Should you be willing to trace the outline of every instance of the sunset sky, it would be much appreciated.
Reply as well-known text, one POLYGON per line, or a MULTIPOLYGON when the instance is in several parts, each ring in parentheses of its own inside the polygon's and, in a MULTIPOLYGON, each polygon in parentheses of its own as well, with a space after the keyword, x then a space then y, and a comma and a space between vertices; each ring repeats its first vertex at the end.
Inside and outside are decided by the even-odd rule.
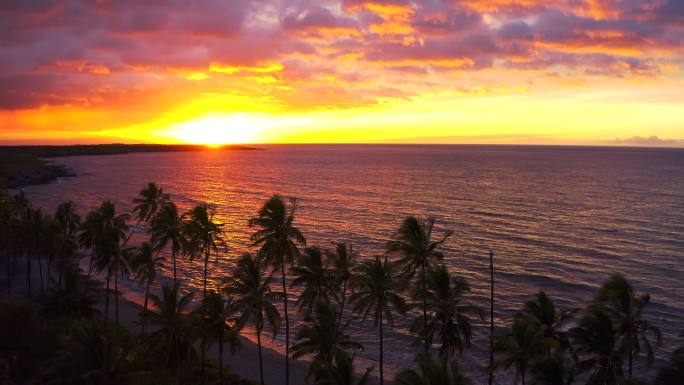
POLYGON ((56 144, 126 142, 252 143, 281 142, 506 143, 638 145, 684 146, 684 0, 421 0, 267 0, 259 1, 237 0, 1 0, 0 5, 0 144, 47 143, 56 144))

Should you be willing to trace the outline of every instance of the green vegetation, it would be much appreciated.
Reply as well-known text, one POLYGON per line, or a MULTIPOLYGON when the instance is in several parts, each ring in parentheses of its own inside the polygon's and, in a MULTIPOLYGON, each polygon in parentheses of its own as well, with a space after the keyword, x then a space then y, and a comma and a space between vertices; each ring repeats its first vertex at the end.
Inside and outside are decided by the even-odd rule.
MULTIPOLYGON (((485 321, 483 311, 471 303, 468 283, 443 265, 443 246, 451 232, 433 240, 434 220, 408 217, 386 245, 386 253, 360 261, 352 243, 336 242, 331 250, 309 245, 296 225, 296 201, 272 196, 249 223, 254 230, 252 238, 254 253, 245 253, 215 291, 207 287, 209 266, 226 246, 226 235, 212 205, 200 204, 181 215, 169 195, 150 182, 135 199, 134 218, 147 226, 149 239, 139 245, 131 245, 130 214, 118 212, 112 202, 106 201, 81 220, 72 201, 60 204, 51 216, 32 206, 23 192, 11 197, 0 193, 0 254, 7 269, 4 278, 8 297, 0 302, 0 383, 5 384, 249 384, 222 365, 225 345, 231 353, 241 349, 239 335, 243 328, 253 327, 257 338, 260 383, 264 385, 262 341, 265 332, 274 337, 285 329, 285 370, 283 383, 288 384, 290 358, 310 358, 307 382, 319 385, 360 385, 370 383, 374 371, 384 384, 384 332, 399 316, 412 321, 411 330, 417 346, 416 368, 403 371, 393 381, 400 385, 460 385, 473 383, 457 362, 471 346, 475 321, 485 321), (145 303, 139 315, 140 334, 126 328, 119 323, 119 280, 131 275, 145 289, 145 303), (360 377, 354 369, 355 354, 365 348, 345 332, 349 324, 370 319, 377 330, 378 366, 362 369, 360 377), (176 264, 184 259, 201 258, 204 266, 204 289, 198 306, 192 306, 193 294, 182 291, 183 280, 176 276, 176 264), (151 292, 151 285, 158 279, 164 251, 169 251, 174 265, 174 285, 163 285, 160 293, 151 292), (303 320, 290 344, 288 289, 299 290, 297 310, 303 320), (78 271, 78 248, 88 256, 91 268, 106 275, 105 288, 78 271), (110 320, 109 303, 112 284, 114 295, 114 320, 110 320), (218 361, 206 354, 213 345, 218 345, 218 361), (25 284, 17 274, 20 265, 25 266, 25 284)), ((653 360, 653 346, 661 344, 661 332, 648 321, 650 296, 636 292, 625 278, 617 274, 604 283, 586 308, 560 310, 546 293, 540 292, 523 304, 511 323, 491 338, 495 361, 485 369, 492 374, 505 369, 524 385, 577 385, 680 384, 684 370, 684 346, 674 351, 670 362, 657 373, 652 383, 634 373, 634 363, 640 359, 649 366, 653 360)))

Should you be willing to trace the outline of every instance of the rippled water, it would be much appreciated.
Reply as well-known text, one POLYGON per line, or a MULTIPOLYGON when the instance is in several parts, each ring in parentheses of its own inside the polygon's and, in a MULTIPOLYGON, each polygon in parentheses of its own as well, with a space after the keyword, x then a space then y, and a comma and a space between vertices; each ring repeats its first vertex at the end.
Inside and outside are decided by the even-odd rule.
MULTIPOLYGON (((660 149, 476 146, 288 145, 284 146, 263 146, 264 151, 207 151, 201 152, 57 158, 80 176, 46 186, 33 186, 25 190, 36 203, 52 211, 61 200, 74 199, 83 213, 97 206, 104 199, 113 199, 122 210, 131 210, 131 200, 148 180, 157 182, 184 208, 203 200, 217 206, 220 219, 228 225, 231 250, 226 258, 212 265, 210 277, 218 283, 249 244, 247 221, 273 192, 299 198, 298 223, 311 244, 327 246, 333 241, 352 241, 365 258, 381 251, 384 243, 407 215, 436 217, 438 228, 456 231, 446 248, 446 262, 453 273, 465 276, 473 287, 472 300, 486 308, 488 304, 488 249, 496 251, 497 324, 505 324, 525 300, 540 288, 549 292, 563 308, 581 306, 590 301, 597 287, 612 273, 624 273, 640 291, 651 293, 653 304, 646 315, 665 330, 665 340, 674 341, 676 332, 684 326, 684 151, 660 149)), ((413 354, 406 331, 408 322, 399 322, 388 336, 387 349, 392 372, 411 362, 413 354)), ((473 358, 463 358, 476 377, 484 377, 478 369, 486 360, 486 326, 480 326, 473 358)), ((370 323, 352 328, 352 332, 367 348, 364 356, 372 359, 376 353, 375 333, 370 323)), ((188 287, 201 288, 201 263, 180 263, 180 275, 188 287)), ((141 291, 131 283, 128 295, 133 296, 141 291)), ((659 357, 665 357, 667 349, 659 349, 659 357)))

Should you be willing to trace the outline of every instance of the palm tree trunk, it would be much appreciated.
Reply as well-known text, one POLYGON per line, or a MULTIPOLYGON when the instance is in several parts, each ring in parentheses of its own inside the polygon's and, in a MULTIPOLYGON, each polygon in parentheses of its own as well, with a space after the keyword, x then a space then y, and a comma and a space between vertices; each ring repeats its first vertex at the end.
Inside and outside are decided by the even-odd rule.
POLYGON ((426 263, 423 259, 421 267, 421 279, 422 301, 423 319, 424 349, 424 353, 427 354, 428 352, 428 348, 427 325, 427 315, 426 292, 426 277, 425 275, 426 263))
POLYGON ((51 268, 51 260, 48 260, 47 263, 47 269, 46 286, 46 290, 49 291, 50 284, 51 268))
MULTIPOLYGON (((201 344, 202 348, 201 355, 201 377, 202 375, 201 383, 204 385, 205 383, 205 356, 206 338, 203 333, 201 344)), ((203 299, 206 299, 207 295, 207 281, 208 267, 209 249, 207 249, 205 253, 204 264, 204 282, 203 295, 203 299)), ((206 310, 203 310, 203 316, 206 316, 206 310)))
POLYGON ((342 294, 342 298, 341 300, 337 323, 338 328, 340 327, 341 323, 342 316, 344 309, 346 296, 346 292, 347 280, 344 280, 343 283, 342 294))
POLYGON ((285 265, 284 260, 281 266, 282 281, 284 310, 285 322, 286 335, 285 356, 285 384, 289 385, 289 338, 290 330, 288 310, 288 304, 287 291, 285 269, 285 265))
POLYGON ((109 267, 108 266, 107 273, 106 290, 105 295, 106 293, 105 310, 105 320, 108 319, 109 300, 109 296, 110 280, 111 275, 109 267))
POLYGON ((176 258, 176 250, 174 246, 172 249, 173 271, 174 283, 174 285, 177 285, 177 277, 176 258))
POLYGON ((7 255, 7 292, 9 296, 11 293, 11 280, 12 276, 11 271, 11 258, 9 252, 7 255))
POLYGON ((383 324, 382 320, 383 320, 382 310, 380 310, 379 323, 379 356, 380 378, 380 385, 384 385, 383 361, 383 324))
POLYGON ((526 370, 524 367, 521 374, 522 384, 523 385, 525 385, 526 381, 526 370))
POLYGON ((629 367, 628 365, 629 371, 629 379, 633 378, 632 377, 633 358, 633 355, 631 351, 629 354, 629 367))
POLYGON ((40 256, 38 256, 37 259, 38 266, 39 272, 39 277, 40 287, 41 293, 44 292, 43 278, 42 264, 40 256))
POLYGON ((27 276, 28 294, 30 298, 32 294, 31 291, 31 258, 29 254, 27 254, 27 276))
POLYGON ((149 294, 150 280, 148 280, 146 286, 145 296, 144 305, 144 313, 143 311, 144 316, 142 324, 142 333, 144 334, 146 333, 146 329, 148 312, 148 304, 149 294))
POLYGON ((220 384, 223 385, 224 381, 223 366, 223 324, 219 329, 218 337, 219 359, 219 366, 220 384))
POLYGON ((260 380, 260 385, 264 385, 263 362, 262 353, 262 348, 261 339, 260 334, 261 336, 261 331, 257 329, 257 333, 258 353, 259 362, 260 380))
POLYGON ((118 274, 115 273, 114 279, 115 287, 115 320, 117 328, 116 335, 117 333, 117 338, 118 340, 119 328, 119 313, 118 298, 119 294, 118 289, 118 274))
POLYGON ((89 263, 88 276, 90 278, 92 272, 93 262, 94 253, 94 249, 91 249, 91 254, 89 259, 89 263))
MULTIPOLYGON (((490 301, 490 367, 492 367, 494 362, 493 342, 494 332, 494 270, 493 259, 494 253, 490 249, 490 280, 491 284, 490 301)), ((489 385, 493 385, 493 381, 494 377, 493 371, 490 371, 489 376, 489 385)))

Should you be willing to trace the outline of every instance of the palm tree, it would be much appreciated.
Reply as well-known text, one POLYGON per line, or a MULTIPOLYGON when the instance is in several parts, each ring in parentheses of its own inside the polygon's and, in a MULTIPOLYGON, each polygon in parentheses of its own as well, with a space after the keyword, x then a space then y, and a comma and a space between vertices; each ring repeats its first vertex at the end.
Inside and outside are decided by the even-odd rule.
POLYGON ((500 354, 500 359, 494 363, 495 364, 488 369, 492 371, 502 368, 507 369, 514 365, 516 371, 516 378, 522 379, 522 385, 526 384, 526 377, 529 368, 535 359, 541 355, 545 343, 544 338, 545 331, 543 326, 536 322, 535 318, 522 316, 515 318, 510 329, 503 334, 495 336, 494 345, 494 352, 500 354))
POLYGON ((350 349, 363 350, 362 345, 351 340, 337 324, 337 310, 335 306, 329 303, 317 301, 313 309, 313 313, 305 318, 305 324, 296 335, 296 339, 300 341, 292 346, 292 357, 295 359, 312 354, 313 358, 308 375, 315 374, 315 368, 323 363, 331 364, 338 351, 344 351, 350 349))
POLYGON ((197 355, 194 346, 199 332, 187 314, 189 306, 192 300, 192 292, 179 297, 177 285, 171 286, 163 285, 161 298, 154 294, 150 296, 157 310, 150 312, 148 320, 155 331, 148 335, 148 340, 155 356, 160 358, 163 366, 170 368, 177 373, 187 364, 195 360, 197 355))
MULTIPOLYGON (((684 377, 684 345, 674 350, 672 354, 670 361, 667 365, 660 369, 653 384, 664 385, 676 385, 681 384, 681 382, 684 377)), ((684 338, 684 331, 679 335, 684 338)))
POLYGON ((337 322, 338 326, 341 325, 341 321, 345 306, 347 294, 346 294, 350 278, 351 278, 353 269, 356 264, 357 255, 354 252, 352 243, 337 243, 334 252, 328 252, 328 257, 333 266, 334 288, 340 288, 340 291, 338 295, 340 308, 337 322))
POLYGON ((63 284, 58 284, 48 288, 48 293, 43 302, 46 311, 51 314, 79 319, 90 317, 99 313, 95 306, 99 303, 99 297, 93 290, 98 286, 93 281, 81 278, 78 269, 71 266, 66 266, 63 272, 63 284))
POLYGON ((441 343, 440 354, 444 359, 448 359, 457 351, 462 352, 465 347, 471 347, 472 329, 471 316, 484 320, 484 315, 481 309, 476 306, 464 302, 464 295, 470 291, 470 287, 463 279, 451 278, 445 266, 438 266, 433 269, 429 269, 427 277, 426 308, 433 315, 428 318, 428 322, 425 326, 420 318, 415 321, 411 330, 427 338, 428 342, 432 343, 436 335, 441 343))
POLYGON ((561 351, 569 350, 574 356, 568 334, 564 331, 564 327, 572 318, 576 314, 577 310, 559 311, 553 302, 544 291, 539 291, 534 300, 526 301, 523 308, 518 314, 521 316, 527 316, 531 317, 544 327, 545 333, 545 337, 555 340, 561 351))
POLYGON ((224 224, 215 221, 215 210, 205 203, 193 208, 188 214, 189 220, 183 228, 183 234, 187 241, 187 252, 191 260, 201 255, 204 260, 204 274, 203 299, 207 295, 207 284, 208 262, 212 252, 216 254, 218 260, 218 255, 219 247, 226 247, 225 234, 223 228, 224 224))
POLYGON ((78 236, 78 242, 80 247, 85 250, 90 249, 90 257, 88 275, 90 276, 94 262, 95 251, 97 240, 101 236, 102 226, 102 221, 99 210, 93 210, 87 214, 85 221, 82 222, 80 228, 80 232, 78 236))
POLYGON ((135 277, 140 283, 145 285, 145 294, 144 307, 142 315, 142 332, 145 333, 146 329, 148 310, 149 290, 152 283, 156 278, 157 272, 161 267, 164 258, 156 255, 152 246, 149 242, 144 242, 136 252, 132 259, 132 266, 135 277))
POLYGON ((237 328, 242 329, 247 323, 254 323, 257 337, 260 378, 260 384, 264 384, 261 335, 267 322, 271 328, 274 339, 278 331, 281 320, 280 314, 272 302, 280 295, 271 291, 272 272, 266 275, 262 271, 262 261, 260 257, 255 258, 247 252, 239 259, 236 268, 226 280, 225 293, 235 298, 232 305, 235 313, 239 315, 237 319, 237 328))
POLYGON ((333 272, 327 268, 327 262, 323 260, 323 254, 320 248, 316 247, 307 247, 302 254, 297 257, 297 263, 291 268, 294 277, 291 283, 290 287, 303 286, 303 290, 298 299, 300 312, 302 309, 306 315, 310 314, 316 302, 330 302, 330 296, 335 294, 331 287, 334 282, 333 272))
POLYGON ((445 358, 436 362, 430 354, 419 354, 416 359, 421 372, 419 373, 414 370, 408 369, 403 371, 398 374, 394 382, 398 385, 468 385, 472 384, 471 380, 464 375, 461 370, 456 361, 453 361, 449 364, 445 358))
MULTIPOLYGON (((198 256, 203 256, 204 260, 204 271, 203 300, 207 295, 207 284, 208 262, 212 252, 214 252, 218 261, 219 256, 218 249, 226 246, 223 224, 219 223, 214 220, 215 210, 205 203, 193 208, 188 214, 189 220, 185 226, 183 226, 184 236, 187 241, 187 252, 191 260, 198 256)), ((205 377, 205 350, 201 349, 202 383, 204 383, 205 377)), ((206 341, 203 337, 201 345, 206 346, 206 341)))
POLYGON ((129 217, 126 213, 117 215, 115 205, 110 201, 106 201, 98 208, 94 218, 95 222, 94 227, 94 253, 95 257, 94 266, 97 272, 107 271, 105 310, 105 317, 108 317, 109 299, 109 290, 112 274, 114 274, 115 284, 115 302, 117 323, 118 325, 118 273, 124 274, 130 270, 124 250, 125 245, 129 238, 127 221, 129 217))
POLYGON ((354 313, 361 315, 361 319, 365 320, 371 314, 373 318, 374 326, 378 328, 379 340, 380 385, 384 385, 383 366, 383 323, 385 322, 391 327, 393 326, 394 312, 404 313, 406 304, 404 300, 398 293, 404 288, 395 275, 395 265, 386 259, 382 260, 380 256, 376 256, 373 260, 367 261, 356 268, 353 278, 355 290, 350 299, 353 304, 354 313))
MULTIPOLYGON (((431 218, 422 220, 409 216, 404 221, 393 237, 387 244, 387 253, 396 255, 400 258, 398 262, 402 269, 402 275, 408 279, 413 279, 418 269, 420 273, 414 285, 415 289, 413 297, 422 301, 423 319, 423 325, 427 324, 428 320, 426 297, 427 271, 433 262, 442 260, 443 255, 439 249, 452 233, 447 231, 439 241, 432 241, 432 234, 435 220, 431 218)), ((427 336, 423 335, 424 347, 424 353, 428 352, 429 342, 427 336)))
POLYGON ((181 250, 184 244, 183 229, 184 223, 183 218, 179 216, 177 207, 172 201, 166 201, 161 207, 152 224, 151 232, 152 236, 153 244, 155 251, 160 251, 169 244, 171 245, 171 252, 173 264, 173 268, 174 284, 177 284, 177 278, 176 257, 181 250))
POLYGON ((292 263, 299 252, 297 244, 306 244, 306 240, 300 231, 293 225, 296 211, 296 199, 290 199, 290 206, 286 205, 280 196, 274 194, 259 211, 258 216, 249 220, 249 226, 259 228, 252 236, 253 246, 259 246, 259 256, 272 266, 274 270, 280 270, 283 295, 283 301, 285 324, 285 335, 286 339, 285 346, 285 384, 289 385, 289 339, 290 331, 289 324, 286 267, 292 263))
MULTIPOLYGON (((232 353, 234 353, 240 345, 240 341, 238 337, 237 327, 231 327, 226 323, 233 314, 233 308, 231 303, 225 303, 218 291, 210 290, 206 298, 204 298, 199 309, 195 313, 199 320, 199 329, 208 335, 211 341, 215 340, 218 344, 219 356, 219 367, 220 383, 223 385, 224 381, 223 364, 223 354, 224 342, 228 342, 232 353)), ((211 346, 207 344, 203 349, 207 349, 211 346)))
POLYGON ((353 361, 355 357, 342 350, 338 350, 334 357, 334 362, 330 363, 322 362, 314 368, 315 385, 368 385, 371 379, 370 374, 374 368, 373 367, 367 368, 363 375, 355 381, 356 375, 354 369, 353 361))
POLYGON ((620 336, 620 348, 627 355, 629 372, 629 379, 632 375, 633 359, 637 358, 643 348, 646 353, 648 366, 653 362, 654 356, 653 349, 648 337, 651 333, 655 338, 655 343, 659 346, 662 341, 661 330, 642 318, 642 313, 651 300, 649 294, 637 295, 627 280, 621 275, 613 275, 600 289, 595 299, 596 303, 603 307, 605 311, 611 318, 620 336))
POLYGON ((54 373, 47 373, 47 377, 53 377, 52 380, 44 383, 85 384, 117 385, 133 383, 131 380, 137 373, 132 366, 130 357, 134 344, 133 339, 128 331, 122 328, 117 328, 103 320, 90 319, 78 322, 72 327, 70 333, 63 338, 62 346, 45 367, 51 368, 54 373))
MULTIPOLYGON (((67 259, 72 258, 76 253, 76 247, 77 241, 76 236, 80 226, 81 220, 72 201, 64 201, 56 209, 54 216, 54 223, 55 227, 51 230, 57 232, 55 240, 56 244, 52 245, 52 251, 56 253, 60 269, 59 273, 60 279, 67 259)), ((48 276, 50 275, 48 270, 48 276)))
POLYGON ((577 366, 588 369, 595 369, 585 384, 590 385, 624 384, 623 361, 624 353, 619 346, 619 331, 604 308, 595 304, 586 309, 577 326, 571 330, 572 341, 576 348, 577 353, 587 358, 579 362, 577 366))
POLYGON ((573 382, 575 375, 579 368, 573 365, 574 361, 570 361, 562 350, 558 350, 547 353, 545 357, 533 363, 530 371, 532 384, 537 385, 569 385, 573 382))
POLYGON ((140 191, 138 197, 133 199, 134 206, 133 213, 137 213, 136 218, 138 221, 152 223, 161 208, 169 199, 169 195, 164 193, 162 188, 159 188, 155 183, 151 182, 140 191))

